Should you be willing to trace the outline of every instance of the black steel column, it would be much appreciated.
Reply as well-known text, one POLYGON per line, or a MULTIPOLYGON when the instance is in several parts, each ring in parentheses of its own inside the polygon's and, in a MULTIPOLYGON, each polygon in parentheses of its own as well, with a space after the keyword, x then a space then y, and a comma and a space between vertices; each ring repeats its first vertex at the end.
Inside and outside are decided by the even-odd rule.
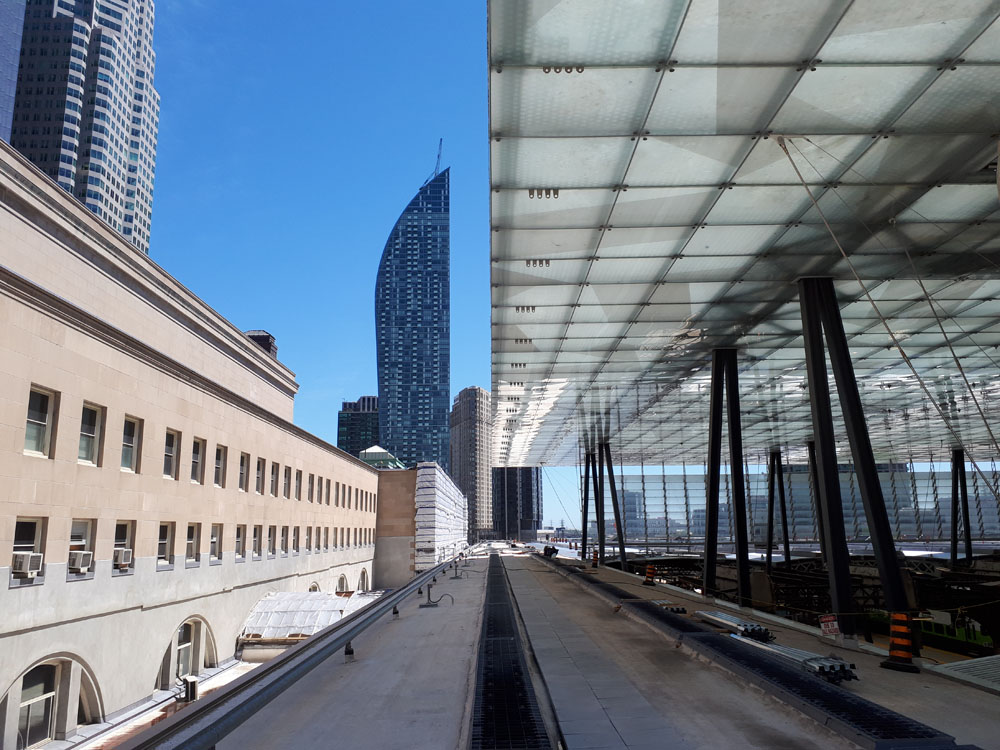
POLYGON ((819 308, 818 279, 806 278, 798 281, 805 353, 816 454, 815 486, 825 542, 832 607, 838 617, 841 633, 854 635, 855 631, 854 604, 851 586, 848 551, 843 516, 828 378, 823 346, 823 334, 819 308))
POLYGON ((952 452, 952 493, 950 565, 954 568, 961 564, 971 565, 972 558, 971 522, 969 509, 964 454, 964 449, 955 447, 952 452), (958 562, 959 514, 960 510, 964 539, 965 563, 958 562))
POLYGON ((730 472, 733 491, 733 503, 738 591, 738 601, 741 606, 750 606, 752 602, 750 588, 749 551, 746 504, 746 487, 744 474, 737 360, 737 353, 735 349, 725 349, 725 381, 730 452, 730 472))
POLYGON ((965 547, 965 555, 964 566, 971 566, 973 559, 970 514, 967 487, 967 477, 965 468, 964 451, 963 452, 960 464, 960 495, 965 547))
POLYGON ((720 487, 723 381, 724 375, 723 362, 716 350, 712 358, 710 393, 709 436, 709 452, 707 464, 707 486, 705 516, 705 530, 703 576, 703 594, 710 597, 716 593, 716 571, 719 491, 720 487))
POLYGON ((885 603, 889 612, 905 612, 909 607, 881 485, 850 355, 832 279, 816 279, 819 295, 819 305, 831 366, 836 383, 859 486, 866 514, 874 555, 878 565, 885 603))
POLYGON ((951 516, 950 537, 950 567, 955 568, 958 564, 958 542, 959 536, 958 532, 959 522, 959 470, 957 456, 961 449, 954 449, 952 452, 951 463, 951 482, 952 488, 950 518, 951 516))
POLYGON ((580 555, 581 559, 586 560, 587 537, 589 502, 589 489, 591 461, 591 453, 585 452, 585 471, 583 483, 583 496, 582 531, 581 548, 580 555))
POLYGON ((619 548, 621 568, 623 572, 628 572, 625 546, 624 529, 622 523, 622 515, 620 511, 615 483, 612 458, 609 443, 604 443, 603 448, 605 453, 608 476, 608 481, 611 493, 611 498, 617 533, 617 539, 619 548))
POLYGON ((604 498, 604 458, 599 446, 596 452, 594 477, 595 491, 595 510, 597 515, 598 555, 599 563, 603 564, 605 557, 606 536, 604 498))
POLYGON ((766 544, 766 572, 770 575, 772 568, 772 552, 774 524, 774 502, 775 488, 774 463, 775 455, 773 452, 769 454, 768 464, 767 491, 767 521, 766 544))
POLYGON ((815 441, 807 440, 808 464, 809 474, 811 481, 811 490, 814 494, 813 501, 813 509, 817 527, 817 534, 821 550, 821 556, 825 566, 827 562, 826 541, 825 537, 823 515, 821 512, 818 491, 818 476, 816 458, 815 441))
POLYGON ((790 537, 788 525, 787 510, 784 486, 783 481, 783 470, 780 450, 776 449, 772 452, 775 464, 775 480, 778 490, 779 501, 783 535, 783 550, 785 561, 785 568, 790 570, 791 566, 790 537))

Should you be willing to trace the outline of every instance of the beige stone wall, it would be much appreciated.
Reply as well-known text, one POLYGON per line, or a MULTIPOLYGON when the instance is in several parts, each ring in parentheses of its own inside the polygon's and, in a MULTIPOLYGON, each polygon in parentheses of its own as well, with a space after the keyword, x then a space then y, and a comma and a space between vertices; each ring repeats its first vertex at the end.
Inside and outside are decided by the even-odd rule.
MULTIPOLYGON (((112 713, 149 695, 159 666, 180 624, 193 616, 204 623, 215 644, 214 661, 231 657, 239 629, 253 604, 270 590, 335 590, 342 575, 349 590, 372 575, 379 473, 289 422, 296 384, 291 373, 146 258, 104 228, 76 201, 31 171, 0 142, 0 700, 28 668, 48 658, 70 658, 96 675, 102 715, 112 713), (17 518, 43 518, 44 576, 31 582, 13 577, 10 569, 17 518), (57 395, 49 456, 30 455, 24 451, 29 393, 36 386, 57 395), (66 568, 73 519, 92 520, 94 564, 86 575, 75 575, 66 568), (78 461, 83 403, 98 406, 102 416, 97 465, 78 461), (120 521, 134 522, 134 566, 123 574, 112 569, 115 526, 120 521), (120 468, 125 416, 142 421, 138 471, 120 468), (266 533, 269 526, 299 531, 300 552, 267 556, 266 533), (164 521, 175 524, 172 565, 157 564, 157 532, 164 521), (180 433, 177 478, 162 475, 166 430, 180 433), (192 440, 204 440, 204 482, 191 481, 192 440), (185 561, 186 528, 189 523, 201 524, 198 561, 185 561), (214 457, 217 446, 226 446, 224 486, 214 486, 214 457), (222 524, 221 556, 210 560, 211 525, 222 524), (253 526, 263 527, 265 548, 259 560, 251 556, 253 526), (246 559, 235 559, 236 526, 245 526, 246 559), (263 493, 255 492, 256 461, 267 459, 263 493), (248 491, 239 488, 240 454, 248 454, 248 491), (278 496, 270 494, 271 464, 279 465, 278 496), (330 543, 305 547, 306 528, 330 543), (286 466, 290 471, 289 498, 283 490, 286 466), (302 485, 296 498, 296 477, 301 471, 302 485)), ((16 707, 0 718, 0 745, 9 738, 16 707)))
POLYGON ((378 588, 399 588, 413 577, 415 570, 416 506, 415 502, 417 469, 383 470, 379 472, 378 509, 376 524, 376 551, 373 567, 374 585, 378 588))

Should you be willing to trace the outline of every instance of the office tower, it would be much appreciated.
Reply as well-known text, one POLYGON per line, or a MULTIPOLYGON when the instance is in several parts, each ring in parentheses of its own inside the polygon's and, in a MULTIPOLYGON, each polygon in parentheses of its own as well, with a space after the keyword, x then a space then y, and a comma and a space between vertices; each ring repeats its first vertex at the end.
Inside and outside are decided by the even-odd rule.
POLYGON ((154 87, 155 54, 152 48, 154 0, 27 0, 10 144, 143 252, 148 254, 160 98, 154 87))
POLYGON ((492 460, 492 410, 490 392, 474 386, 463 389, 454 400, 450 423, 450 458, 451 474, 468 501, 469 537, 470 542, 492 537, 493 521, 491 472, 492 460))
POLYGON ((338 428, 337 447, 358 458, 363 450, 379 445, 378 400, 377 396, 364 396, 353 402, 343 401, 341 410, 338 414, 338 428))
POLYGON ((542 516, 542 480, 540 467, 493 467, 492 472, 492 488, 495 523, 496 538, 535 541, 542 516))
POLYGON ((10 142, 13 112, 25 9, 25 0, 3 0, 0 4, 0 139, 10 142))
POLYGON ((450 353, 449 252, 449 173, 447 169, 434 175, 421 187, 399 218, 386 243, 378 270, 375 293, 375 304, 380 444, 408 466, 424 461, 433 461, 448 470, 449 448, 450 353))

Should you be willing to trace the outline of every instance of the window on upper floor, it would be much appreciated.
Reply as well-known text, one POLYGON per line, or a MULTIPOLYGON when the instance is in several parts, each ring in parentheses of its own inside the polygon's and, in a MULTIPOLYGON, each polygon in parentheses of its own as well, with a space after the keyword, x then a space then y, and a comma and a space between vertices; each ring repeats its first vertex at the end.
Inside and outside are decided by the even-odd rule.
POLYGON ((200 541, 201 523, 189 523, 187 526, 187 532, 185 554, 185 558, 186 562, 191 563, 200 561, 200 541))
POLYGON ((190 478, 192 483, 204 484, 204 466, 206 446, 206 440, 195 437, 192 442, 191 471, 190 478))
POLYGON ((261 457, 257 458, 256 473, 255 490, 257 494, 264 494, 264 486, 266 466, 266 459, 261 457))
POLYGON ((284 471, 283 492, 283 497, 289 500, 291 492, 291 467, 286 466, 284 471))
POLYGON ((303 474, 301 470, 296 470, 295 481, 295 500, 302 500, 302 474, 303 474))
POLYGON ((99 465, 101 436, 104 408, 87 402, 82 406, 81 424, 78 451, 78 461, 86 464, 99 465))
POLYGON ((171 566, 173 562, 174 534, 175 525, 174 522, 162 522, 159 524, 157 550, 157 567, 162 568, 171 566))
POLYGON ((238 487, 239 491, 248 492, 249 468, 250 455, 246 453, 240 453, 239 478, 238 487))
POLYGON ((279 464, 275 462, 271 462, 271 469, 270 492, 272 496, 277 497, 278 495, 279 471, 279 464))
POLYGON ((51 458, 52 437, 54 433, 57 396, 56 392, 48 391, 33 387, 30 391, 27 413, 24 452, 28 454, 51 458))
POLYGON ((178 454, 180 442, 180 433, 167 429, 165 436, 164 458, 163 469, 163 477, 177 480, 177 474, 178 454))
POLYGON ((216 487, 224 488, 226 480, 226 467, 228 450, 226 446, 216 444, 216 449, 213 482, 216 487))
POLYGON ((141 435, 142 421, 132 417, 126 416, 124 420, 122 441, 121 464, 121 470, 138 473, 141 451, 141 435))
POLYGON ((236 560, 239 561, 245 560, 246 529, 247 529, 246 525, 237 525, 236 528, 234 543, 234 555, 236 560))
POLYGON ((212 524, 210 532, 210 554, 209 558, 210 562, 221 562, 222 558, 223 528, 223 524, 212 524))

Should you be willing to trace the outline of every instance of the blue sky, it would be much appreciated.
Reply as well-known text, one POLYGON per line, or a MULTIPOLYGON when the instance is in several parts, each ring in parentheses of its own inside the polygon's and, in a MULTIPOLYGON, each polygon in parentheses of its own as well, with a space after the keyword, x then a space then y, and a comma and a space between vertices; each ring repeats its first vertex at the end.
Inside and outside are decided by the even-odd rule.
POLYGON ((360 3, 312 0, 287 6, 258 0, 159 0, 154 39, 161 107, 150 255, 240 329, 264 328, 276 336, 280 359, 297 374, 296 424, 334 443, 340 401, 377 393, 374 341, 374 281, 384 243, 400 212, 434 169, 439 138, 445 139, 442 166, 451 166, 452 393, 472 384, 490 389, 490 347, 486 29, 485 3, 468 0, 360 3))

